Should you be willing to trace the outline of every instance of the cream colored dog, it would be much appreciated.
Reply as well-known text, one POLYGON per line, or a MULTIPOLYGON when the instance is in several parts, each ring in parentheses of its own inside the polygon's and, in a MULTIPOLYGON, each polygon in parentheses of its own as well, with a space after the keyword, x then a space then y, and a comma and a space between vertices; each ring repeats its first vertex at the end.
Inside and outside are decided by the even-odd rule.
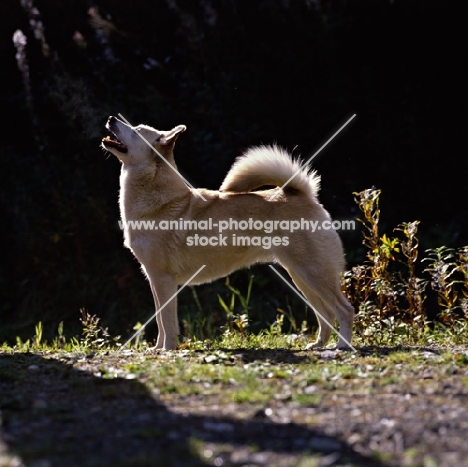
POLYGON ((234 163, 218 191, 190 189, 177 170, 173 154, 174 145, 178 136, 187 128, 181 124, 169 131, 159 131, 145 125, 133 127, 114 117, 109 117, 106 127, 113 135, 102 140, 102 146, 121 160, 120 197, 121 226, 124 230, 124 243, 138 259, 150 283, 156 307, 156 318, 159 331, 156 348, 173 349, 177 347, 179 330, 176 297, 160 309, 177 292, 177 286, 186 283, 199 268, 206 265, 189 284, 200 284, 225 276, 238 269, 257 263, 279 263, 286 269, 294 282, 315 309, 320 327, 318 339, 312 346, 324 346, 329 340, 332 328, 325 322, 334 323, 336 317, 340 326, 339 348, 347 347, 351 340, 354 311, 342 293, 340 285, 340 275, 344 267, 344 256, 341 242, 336 231, 332 229, 288 229, 292 222, 297 227, 299 221, 305 226, 305 220, 330 223, 330 216, 317 200, 320 178, 307 167, 303 167, 281 148, 263 146, 250 149, 234 163))

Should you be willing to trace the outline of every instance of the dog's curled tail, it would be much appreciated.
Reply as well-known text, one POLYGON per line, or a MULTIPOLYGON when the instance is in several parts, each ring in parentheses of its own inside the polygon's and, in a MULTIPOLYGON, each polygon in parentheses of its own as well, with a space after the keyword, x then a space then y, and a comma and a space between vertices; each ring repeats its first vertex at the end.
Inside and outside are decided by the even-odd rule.
POLYGON ((284 187, 284 190, 295 190, 303 193, 315 199, 320 189, 320 177, 307 165, 302 165, 300 160, 292 158, 290 154, 278 146, 259 146, 251 148, 237 159, 225 178, 219 191, 249 192, 263 186, 269 186, 284 187))

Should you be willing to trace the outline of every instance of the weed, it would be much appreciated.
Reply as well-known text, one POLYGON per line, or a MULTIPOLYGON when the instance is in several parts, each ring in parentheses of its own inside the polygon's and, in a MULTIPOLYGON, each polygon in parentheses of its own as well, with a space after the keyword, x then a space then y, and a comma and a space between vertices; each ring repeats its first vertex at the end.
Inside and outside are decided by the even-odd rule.
POLYGON ((236 288, 230 284, 229 277, 226 278, 226 282, 225 284, 231 293, 229 305, 227 305, 223 298, 218 293, 218 301, 226 315, 227 321, 225 328, 225 332, 229 333, 234 332, 238 332, 244 335, 248 332, 249 324, 248 314, 249 308, 249 304, 254 277, 251 275, 249 282, 246 295, 245 296, 236 288), (239 300, 242 311, 240 314, 235 312, 236 306, 236 298, 239 300))
MULTIPOLYGON (((400 224, 395 231, 403 234, 402 238, 380 235, 379 229, 380 211, 379 206, 380 190, 368 189, 354 195, 362 214, 363 242, 366 248, 366 261, 346 272, 343 277, 343 290, 358 312, 355 321, 356 339, 369 344, 417 343, 425 340, 438 324, 431 323, 424 305, 427 294, 428 280, 417 276, 417 267, 419 242, 417 236, 419 221, 408 222, 400 224)), ((421 260, 430 264, 422 271, 429 273, 431 287, 437 293, 440 310, 439 321, 448 328, 462 328, 466 334, 466 323, 468 304, 468 246, 457 250, 441 247, 433 250, 427 250, 428 257, 421 260)))
POLYGON ((80 309, 81 316, 80 320, 83 326, 81 342, 83 346, 87 349, 98 349, 103 347, 109 345, 110 340, 110 336, 108 332, 107 328, 103 328, 99 325, 100 319, 94 315, 90 315, 85 308, 80 309))
POLYGON ((462 290, 465 299, 468 283, 466 272, 466 247, 457 253, 454 249, 443 246, 438 248, 427 250, 428 257, 423 260, 429 262, 428 267, 424 270, 429 273, 431 278, 431 287, 437 293, 438 303, 440 307, 440 318, 443 323, 448 325, 452 325, 462 317, 461 311, 467 302, 459 300, 460 290, 457 286, 464 283, 462 290))

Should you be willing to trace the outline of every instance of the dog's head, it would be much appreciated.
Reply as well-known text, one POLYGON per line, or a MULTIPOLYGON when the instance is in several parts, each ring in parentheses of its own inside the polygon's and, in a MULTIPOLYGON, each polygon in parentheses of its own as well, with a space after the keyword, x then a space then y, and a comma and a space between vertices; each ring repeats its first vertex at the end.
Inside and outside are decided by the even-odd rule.
POLYGON ((105 149, 115 155, 118 159, 124 163, 133 164, 145 163, 160 157, 168 158, 172 158, 172 151, 176 140, 179 134, 187 129, 184 125, 179 125, 169 131, 160 131, 145 125, 140 125, 133 127, 125 123, 113 116, 110 116, 105 127, 113 134, 113 138, 108 136, 102 139, 101 145, 105 149))

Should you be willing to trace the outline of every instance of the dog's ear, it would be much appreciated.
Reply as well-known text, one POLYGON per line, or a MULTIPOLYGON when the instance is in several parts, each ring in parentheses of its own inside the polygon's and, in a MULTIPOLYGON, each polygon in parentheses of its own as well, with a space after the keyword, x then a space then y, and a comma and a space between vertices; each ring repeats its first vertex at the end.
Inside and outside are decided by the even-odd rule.
POLYGON ((184 125, 179 125, 177 126, 171 130, 163 133, 160 138, 159 143, 166 146, 174 145, 174 144, 178 137, 178 135, 186 130, 186 126, 184 125))

